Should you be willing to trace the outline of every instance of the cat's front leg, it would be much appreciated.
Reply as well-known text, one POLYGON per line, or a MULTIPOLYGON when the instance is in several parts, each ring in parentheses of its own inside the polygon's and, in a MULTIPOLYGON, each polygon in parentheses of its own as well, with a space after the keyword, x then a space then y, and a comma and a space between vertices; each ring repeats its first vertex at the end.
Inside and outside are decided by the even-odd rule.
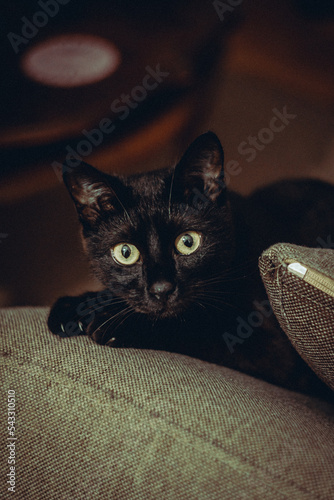
POLYGON ((62 337, 68 337, 80 335, 90 334, 90 326, 95 322, 97 317, 106 313, 110 314, 110 309, 115 299, 109 290, 95 292, 89 292, 77 297, 72 297, 68 296, 59 298, 52 307, 48 319, 48 326, 51 332, 62 337))

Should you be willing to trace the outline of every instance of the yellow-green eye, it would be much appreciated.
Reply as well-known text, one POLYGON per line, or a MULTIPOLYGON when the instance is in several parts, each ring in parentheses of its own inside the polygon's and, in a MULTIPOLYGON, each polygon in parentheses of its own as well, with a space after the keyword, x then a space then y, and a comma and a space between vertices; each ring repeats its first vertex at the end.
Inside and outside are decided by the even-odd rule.
POLYGON ((120 243, 111 248, 111 253, 114 260, 118 263, 124 265, 132 265, 136 263, 140 257, 140 253, 136 246, 129 243, 120 243))
POLYGON ((175 242, 175 246, 178 252, 183 255, 189 255, 197 250, 201 243, 201 234, 195 231, 190 231, 183 233, 176 238, 175 242))

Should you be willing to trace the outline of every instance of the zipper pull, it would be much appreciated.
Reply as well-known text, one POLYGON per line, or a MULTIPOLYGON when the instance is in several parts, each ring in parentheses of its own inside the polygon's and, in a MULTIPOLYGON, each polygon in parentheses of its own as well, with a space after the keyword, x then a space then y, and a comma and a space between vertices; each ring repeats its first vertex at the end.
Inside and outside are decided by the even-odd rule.
POLYGON ((304 279, 305 276, 307 271, 307 268, 298 262, 295 262, 288 265, 288 271, 294 275, 302 279, 304 279))
POLYGON ((306 267, 306 266, 298 262, 287 260, 285 264, 288 264, 287 268, 290 273, 312 286, 320 290, 325 293, 331 297, 334 297, 334 281, 333 277, 329 276, 310 267, 306 267))

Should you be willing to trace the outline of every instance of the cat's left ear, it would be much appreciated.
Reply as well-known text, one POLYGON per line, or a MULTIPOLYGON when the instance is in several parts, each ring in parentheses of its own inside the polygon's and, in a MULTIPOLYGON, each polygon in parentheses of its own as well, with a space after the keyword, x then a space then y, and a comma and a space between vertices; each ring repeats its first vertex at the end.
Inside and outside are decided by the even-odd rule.
POLYGON ((183 198, 191 205, 192 200, 200 198, 205 202, 205 200, 213 202, 217 201, 219 197, 222 202, 225 198, 225 190, 223 165, 224 161, 224 154, 222 146, 217 136, 212 132, 208 132, 199 136, 189 147, 176 167, 174 181, 182 191, 183 198))

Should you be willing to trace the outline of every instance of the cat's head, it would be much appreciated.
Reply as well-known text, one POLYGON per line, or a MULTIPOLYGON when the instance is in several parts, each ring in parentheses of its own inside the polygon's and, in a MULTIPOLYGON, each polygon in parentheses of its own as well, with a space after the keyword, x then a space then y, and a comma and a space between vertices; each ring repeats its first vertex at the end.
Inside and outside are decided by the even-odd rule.
POLYGON ((75 204, 83 230, 84 245, 96 274, 101 282, 136 311, 155 318, 174 317, 192 307, 203 305, 210 299, 210 291, 218 282, 222 272, 232 264, 235 250, 232 219, 223 174, 223 150, 216 135, 209 131, 197 138, 187 150, 176 167, 124 177, 105 174, 84 163, 73 169, 63 173, 64 181, 75 204))

